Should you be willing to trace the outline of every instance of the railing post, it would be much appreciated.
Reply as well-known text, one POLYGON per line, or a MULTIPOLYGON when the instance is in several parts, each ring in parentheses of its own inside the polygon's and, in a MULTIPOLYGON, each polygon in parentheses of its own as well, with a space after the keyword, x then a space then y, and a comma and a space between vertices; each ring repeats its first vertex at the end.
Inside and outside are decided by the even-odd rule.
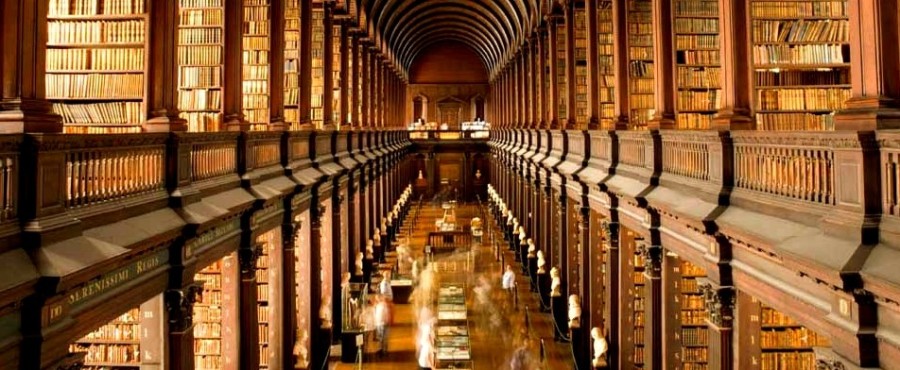
POLYGON ((173 133, 169 134, 167 142, 166 161, 166 188, 169 194, 170 199, 169 203, 172 208, 182 208, 199 200, 199 192, 191 186, 191 141, 189 136, 184 133, 173 133))

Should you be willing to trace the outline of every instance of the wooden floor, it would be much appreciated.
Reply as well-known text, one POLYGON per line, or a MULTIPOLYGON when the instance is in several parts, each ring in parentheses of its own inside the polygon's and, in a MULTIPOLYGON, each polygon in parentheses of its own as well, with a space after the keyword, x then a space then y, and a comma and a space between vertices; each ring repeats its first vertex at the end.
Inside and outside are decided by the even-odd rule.
MULTIPOLYGON (((514 256, 502 243, 502 237, 491 220, 486 220, 485 225, 492 227, 494 234, 498 239, 493 247, 487 231, 481 245, 474 246, 471 251, 436 258, 437 278, 443 282, 466 282, 468 288, 466 292, 473 363, 476 370, 525 369, 537 369, 560 370, 573 368, 569 344, 554 342, 552 322, 549 314, 538 312, 538 296, 528 291, 529 281, 527 276, 520 273, 517 277, 520 292, 516 305, 500 288, 500 278, 504 261, 514 261, 514 256), (485 278, 492 286, 489 302, 475 302, 472 288, 485 278), (527 359, 526 365, 513 368, 510 363, 514 352, 522 347, 527 359), (540 356, 542 342, 545 356, 540 356)), ((378 344, 369 338, 362 369, 416 369, 415 321, 412 304, 395 304, 395 323, 389 330, 387 355, 377 355, 374 351, 378 344)), ((423 204, 418 221, 414 226, 412 217, 415 212, 411 210, 404 227, 412 227, 410 247, 419 257, 428 233, 433 230, 434 220, 442 215, 442 211, 437 205, 423 204)), ((458 224, 468 225, 470 218, 478 216, 478 208, 473 205, 459 206, 457 213, 458 224)), ((358 365, 340 363, 334 352, 330 369, 356 369, 358 365)), ((516 262, 511 262, 517 272, 521 271, 516 262)))

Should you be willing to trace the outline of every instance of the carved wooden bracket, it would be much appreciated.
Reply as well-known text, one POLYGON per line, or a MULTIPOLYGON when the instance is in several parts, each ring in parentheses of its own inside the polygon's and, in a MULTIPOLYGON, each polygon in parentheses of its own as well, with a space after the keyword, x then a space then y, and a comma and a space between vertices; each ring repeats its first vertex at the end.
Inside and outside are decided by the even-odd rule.
POLYGON ((169 319, 168 320, 171 331, 183 331, 188 330, 192 327, 193 305, 202 297, 203 287, 200 282, 195 282, 181 289, 170 289, 165 292, 165 303, 169 319))
POLYGON ((710 281, 699 281, 699 289, 703 296, 708 318, 710 322, 720 327, 731 327, 734 318, 733 315, 735 303, 735 295, 733 290, 728 287, 714 287, 710 281))

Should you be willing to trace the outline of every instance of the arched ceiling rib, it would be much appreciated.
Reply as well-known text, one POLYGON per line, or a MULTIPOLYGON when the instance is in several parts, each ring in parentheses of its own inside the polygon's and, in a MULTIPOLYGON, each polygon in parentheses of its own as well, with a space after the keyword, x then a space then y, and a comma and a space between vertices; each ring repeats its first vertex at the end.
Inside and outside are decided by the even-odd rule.
POLYGON ((380 40, 389 50, 385 53, 392 56, 398 67, 406 73, 421 53, 436 42, 449 40, 462 42, 470 46, 482 60, 492 77, 527 38, 540 18, 538 0, 356 0, 368 17, 367 27, 373 40, 380 40))

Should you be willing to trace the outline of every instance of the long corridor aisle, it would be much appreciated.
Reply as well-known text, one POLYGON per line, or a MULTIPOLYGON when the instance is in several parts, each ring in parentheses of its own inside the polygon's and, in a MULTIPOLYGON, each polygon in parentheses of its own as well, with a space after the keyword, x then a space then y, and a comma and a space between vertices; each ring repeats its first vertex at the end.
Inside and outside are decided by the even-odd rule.
MULTIPOLYGON (((502 239, 495 241, 500 247, 502 257, 499 261, 486 231, 482 245, 475 245, 470 251, 438 256, 433 263, 436 271, 435 278, 442 283, 464 283, 466 287, 465 296, 469 314, 468 321, 474 368, 478 370, 526 369, 531 370, 543 369, 554 370, 571 369, 573 365, 568 343, 557 343, 553 341, 553 330, 550 314, 538 312, 537 297, 528 291, 528 276, 518 273, 516 280, 520 288, 517 304, 513 304, 500 287, 503 261, 511 261, 516 272, 522 271, 515 265, 513 253, 506 250, 502 237, 492 220, 485 220, 485 226, 494 228, 494 234, 502 239), (489 285, 488 299, 479 302, 476 287, 483 287, 489 285), (517 360, 524 359, 522 366, 512 367, 514 356, 517 360), (540 349, 543 340, 545 357, 541 362, 540 349)), ((388 353, 382 357, 374 353, 375 342, 369 342, 362 369, 417 369, 415 335, 417 325, 414 312, 413 304, 395 304, 395 323, 389 330, 388 353)), ((441 217, 442 211, 439 206, 424 204, 410 238, 410 248, 416 258, 421 258, 428 234, 434 227, 434 220, 441 217)), ((478 216, 478 207, 474 205, 462 205, 457 210, 458 224, 468 226, 471 219, 478 216)), ((344 364, 333 358, 332 369, 357 369, 356 364, 344 364)), ((410 211, 410 216, 405 225, 411 225, 414 211, 410 211)))

